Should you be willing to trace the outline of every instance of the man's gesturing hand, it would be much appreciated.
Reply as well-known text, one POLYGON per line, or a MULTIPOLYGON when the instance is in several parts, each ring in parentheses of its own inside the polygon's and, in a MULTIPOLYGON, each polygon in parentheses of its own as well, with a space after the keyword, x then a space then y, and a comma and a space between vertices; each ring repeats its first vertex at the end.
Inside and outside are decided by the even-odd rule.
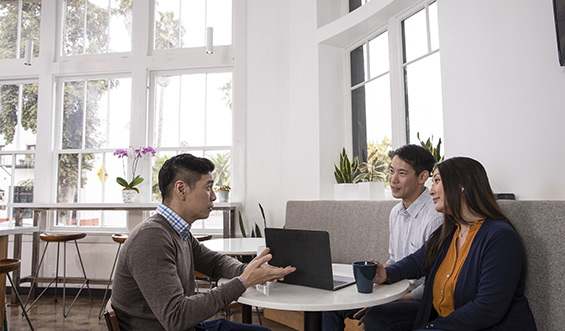
POLYGON ((284 267, 286 268, 271 266, 266 263, 271 260, 272 256, 269 252, 269 248, 266 248, 261 254, 251 261, 240 276, 246 288, 254 285, 266 283, 268 281, 272 281, 283 280, 285 276, 296 270, 297 269, 291 266, 284 267))

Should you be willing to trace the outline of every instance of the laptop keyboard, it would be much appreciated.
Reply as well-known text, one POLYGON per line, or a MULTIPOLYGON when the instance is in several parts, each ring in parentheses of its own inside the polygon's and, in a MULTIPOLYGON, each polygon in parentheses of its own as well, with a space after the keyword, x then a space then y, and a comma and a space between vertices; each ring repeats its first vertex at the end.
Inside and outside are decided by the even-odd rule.
POLYGON ((334 289, 337 286, 347 283, 346 281, 336 280, 334 278, 333 283, 334 289))

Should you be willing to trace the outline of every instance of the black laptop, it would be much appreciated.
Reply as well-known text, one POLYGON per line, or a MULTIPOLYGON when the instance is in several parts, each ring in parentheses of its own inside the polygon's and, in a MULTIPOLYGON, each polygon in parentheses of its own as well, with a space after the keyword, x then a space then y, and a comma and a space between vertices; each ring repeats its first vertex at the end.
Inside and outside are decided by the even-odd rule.
POLYGON ((286 276, 283 282, 293 284, 319 288, 330 290, 336 290, 355 283, 354 277, 333 276, 329 235, 327 231, 271 228, 265 228, 266 246, 270 248, 270 251, 273 257, 269 264, 275 266, 283 267, 290 266, 296 267, 296 271, 286 276))

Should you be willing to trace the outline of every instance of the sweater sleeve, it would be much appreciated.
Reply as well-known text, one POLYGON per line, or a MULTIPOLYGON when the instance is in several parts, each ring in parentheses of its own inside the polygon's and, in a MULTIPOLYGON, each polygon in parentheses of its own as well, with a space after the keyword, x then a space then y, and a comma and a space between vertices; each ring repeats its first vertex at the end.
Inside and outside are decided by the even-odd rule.
POLYGON ((522 248, 516 233, 508 226, 496 232, 485 241, 484 246, 480 250, 481 258, 469 263, 478 270, 478 283, 466 282, 463 273, 458 280, 454 299, 456 309, 446 317, 437 319, 427 324, 431 328, 450 330, 481 330, 495 325, 502 320, 510 306, 519 283, 522 270, 522 248))
POLYGON ((138 233, 136 240, 131 242, 127 261, 129 269, 150 309, 165 329, 170 330, 184 330, 189 329, 200 322, 209 318, 221 309, 240 296, 246 289, 238 279, 233 279, 205 293, 194 294, 184 292, 183 282, 192 275, 185 275, 191 270, 189 261, 187 269, 182 269, 177 265, 176 260, 180 253, 175 243, 163 229, 152 228, 138 233), (184 276, 179 276, 183 272, 184 276))

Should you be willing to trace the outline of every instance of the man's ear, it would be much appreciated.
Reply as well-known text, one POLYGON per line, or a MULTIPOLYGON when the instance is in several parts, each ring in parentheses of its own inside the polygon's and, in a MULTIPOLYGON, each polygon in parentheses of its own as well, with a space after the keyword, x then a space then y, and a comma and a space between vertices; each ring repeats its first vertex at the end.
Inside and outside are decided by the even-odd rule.
POLYGON ((180 180, 178 180, 174 183, 173 190, 173 194, 183 200, 185 199, 187 194, 190 193, 190 189, 186 183, 180 180))
POLYGON ((419 174, 418 179, 419 184, 425 184, 425 183, 430 176, 430 174, 426 169, 419 174))

